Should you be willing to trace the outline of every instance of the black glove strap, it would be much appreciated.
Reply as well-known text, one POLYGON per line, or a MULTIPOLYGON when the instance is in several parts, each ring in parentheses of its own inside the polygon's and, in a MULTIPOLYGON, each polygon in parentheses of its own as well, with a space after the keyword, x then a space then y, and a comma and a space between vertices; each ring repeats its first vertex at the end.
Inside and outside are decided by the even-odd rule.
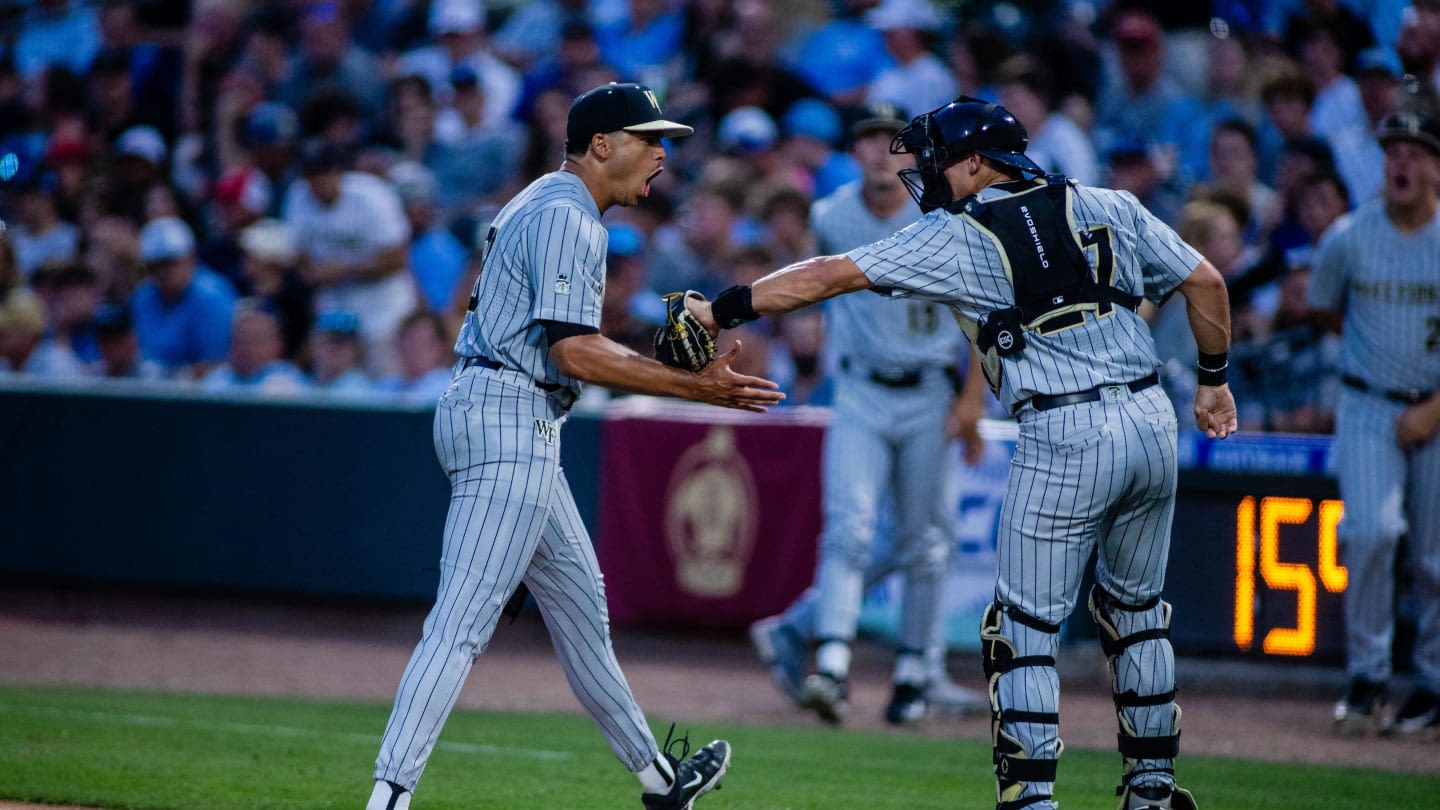
POLYGON ((751 287, 747 285, 735 285, 721 292, 712 303, 712 314, 721 329, 730 329, 755 320, 761 317, 752 307, 751 296, 751 287))

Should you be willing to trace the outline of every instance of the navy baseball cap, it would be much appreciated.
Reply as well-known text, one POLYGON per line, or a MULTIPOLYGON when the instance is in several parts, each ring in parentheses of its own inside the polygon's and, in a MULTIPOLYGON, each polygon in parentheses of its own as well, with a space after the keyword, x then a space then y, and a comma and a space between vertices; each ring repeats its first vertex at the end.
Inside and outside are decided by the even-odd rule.
POLYGON ((859 119, 852 124, 850 131, 852 138, 859 138, 875 132, 888 132, 892 135, 910 124, 911 117, 905 109, 891 102, 885 101, 878 101, 870 104, 864 108, 859 119))
POLYGON ((692 127, 664 119, 655 92, 641 84, 611 82, 583 93, 574 100, 569 108, 567 128, 567 150, 582 150, 594 135, 622 130, 634 133, 658 134, 662 137, 688 136, 694 132, 692 127))

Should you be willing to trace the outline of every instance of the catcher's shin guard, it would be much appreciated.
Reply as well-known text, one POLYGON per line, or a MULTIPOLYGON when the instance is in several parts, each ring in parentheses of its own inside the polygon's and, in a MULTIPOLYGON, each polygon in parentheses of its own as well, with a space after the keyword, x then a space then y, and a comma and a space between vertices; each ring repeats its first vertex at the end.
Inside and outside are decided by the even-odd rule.
POLYGON ((1179 750, 1181 710, 1175 703, 1174 658, 1169 639, 1171 605, 1157 596, 1140 605, 1124 605, 1096 585, 1088 597, 1089 610, 1100 630, 1100 643, 1108 661, 1118 725, 1117 746, 1123 761, 1123 777, 1116 794, 1122 797, 1121 810, 1137 808, 1195 807, 1189 793, 1174 787, 1173 761, 1179 750), (1151 793, 1166 793, 1163 802, 1144 796, 1151 793))
POLYGON ((987 678, 992 718, 993 761, 997 782, 997 810, 1016 810, 1053 799, 1053 785, 1063 744, 1058 735, 1058 679, 1055 670, 1059 625, 1048 623, 996 601, 986 608, 980 627, 984 671, 987 678), (1039 676, 1015 677, 1010 674, 1026 667, 1040 670, 1039 676))
POLYGON ((1121 794, 1120 810, 1199 810, 1191 792, 1176 786, 1168 785, 1163 787, 1147 788, 1136 788, 1126 787, 1121 794))

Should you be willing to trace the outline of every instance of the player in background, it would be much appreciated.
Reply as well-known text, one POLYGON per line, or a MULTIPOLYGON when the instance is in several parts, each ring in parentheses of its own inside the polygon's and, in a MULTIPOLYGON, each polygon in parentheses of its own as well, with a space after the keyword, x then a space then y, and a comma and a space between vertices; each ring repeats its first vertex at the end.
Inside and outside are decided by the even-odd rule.
POLYGON ((646 809, 688 810, 699 796, 714 788, 730 763, 730 745, 717 739, 681 761, 660 750, 615 658, 599 566, 560 463, 560 430, 584 382, 633 393, 680 397, 759 413, 783 398, 773 382, 732 372, 739 344, 696 375, 663 365, 599 335, 608 235, 599 216, 613 205, 634 205, 647 193, 667 154, 660 138, 688 135, 693 129, 664 119, 654 93, 641 85, 610 83, 576 97, 569 110, 565 162, 531 184, 499 211, 486 239, 480 272, 458 340, 455 379, 439 400, 434 426, 435 450, 452 483, 437 598, 403 678, 380 747, 368 810, 405 810, 473 662, 486 649, 503 607, 522 584, 535 596, 571 688, 623 764, 638 776, 646 809))
POLYGON ((690 311, 713 332, 855 291, 872 290, 949 305, 981 354, 990 387, 1019 421, 1019 437, 1001 517, 995 600, 981 620, 982 657, 991 695, 997 810, 1054 810, 1053 788, 1059 754, 1059 683, 1055 665, 1061 624, 1074 607, 1088 555, 1097 550, 1096 584, 1088 598, 1111 669, 1123 770, 1119 793, 1123 810, 1194 809, 1193 796, 1176 785, 1173 764, 1179 748, 1180 711, 1174 703, 1174 656, 1169 640, 1170 606, 1161 599, 1175 505, 1177 420, 1169 399, 1157 385, 1159 364, 1147 326, 1134 311, 1143 296, 1155 302, 1178 290, 1186 299, 1201 358, 1194 414, 1197 428, 1216 439, 1236 430, 1235 404, 1226 382, 1230 326, 1225 282, 1218 270, 1127 193, 1083 186, 1043 173, 1025 154, 1025 128, 1000 106, 966 97, 917 117, 896 136, 891 148, 914 156, 916 167, 903 175, 926 215, 893 235, 843 254, 817 257, 786 266, 748 286, 731 287, 711 302, 689 301, 690 311))
MULTIPOLYGON (((848 677, 851 649, 865 591, 897 570, 904 577, 891 700, 885 710, 886 720, 897 725, 922 718, 928 702, 941 701, 962 712, 989 705, 982 696, 951 683, 945 670, 944 587, 955 530, 944 498, 949 469, 948 439, 964 439, 967 459, 974 463, 983 451, 977 425, 983 408, 984 377, 974 373, 968 399, 960 396, 957 366, 969 348, 958 324, 942 305, 926 301, 892 301, 872 296, 843 296, 825 303, 826 344, 838 354, 834 415, 826 432, 823 456, 823 525, 816 582, 783 613, 752 625, 751 638, 782 692, 831 723, 841 723, 849 710, 848 677), (873 548, 879 511, 888 498, 894 510, 894 537, 887 550, 873 548), (809 645, 818 642, 817 673, 803 680, 809 645)), ((820 253, 835 254, 880 239, 916 221, 921 212, 897 174, 912 163, 907 155, 890 154, 890 139, 908 124, 909 116, 894 104, 876 103, 851 127, 852 152, 864 175, 814 204, 810 220, 820 253)))
POLYGON ((1348 691, 1333 710, 1336 726, 1346 732, 1379 726, 1383 732, 1409 734, 1440 727, 1440 510, 1440 298, 1440 215, 1437 211, 1437 185, 1440 181, 1440 121, 1417 111, 1401 111, 1382 119, 1376 131, 1384 152, 1383 194, 1335 223, 1320 242, 1307 295, 1313 306, 1333 312, 1332 323, 1341 328, 1341 393, 1337 410, 1335 465, 1345 512, 1337 530, 1349 579, 1344 598, 1348 691), (1419 683, 1392 717, 1381 719, 1391 674, 1395 560, 1401 535, 1407 536, 1418 622, 1414 658, 1419 683))

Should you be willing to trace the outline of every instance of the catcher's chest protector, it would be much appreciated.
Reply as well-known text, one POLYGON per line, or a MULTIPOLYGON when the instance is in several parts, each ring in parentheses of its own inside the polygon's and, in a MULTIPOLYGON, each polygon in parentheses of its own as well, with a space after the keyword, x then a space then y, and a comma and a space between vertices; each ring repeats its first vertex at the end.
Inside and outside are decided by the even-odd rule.
POLYGON ((1116 303, 1134 310, 1141 299, 1111 287, 1114 262, 1109 239, 1098 238, 1092 230, 1078 231, 1070 216, 1070 184, 1063 175, 1048 175, 1044 181, 1001 199, 983 203, 973 196, 954 204, 951 210, 970 219, 977 228, 988 234, 1001 252, 1017 306, 991 312, 982 321, 978 344, 982 353, 994 348, 1004 357, 1024 349, 1023 329, 1048 334, 1082 324, 1087 311, 1106 315, 1116 303), (1093 271, 1084 251, 1093 247, 1098 253, 1093 271))

